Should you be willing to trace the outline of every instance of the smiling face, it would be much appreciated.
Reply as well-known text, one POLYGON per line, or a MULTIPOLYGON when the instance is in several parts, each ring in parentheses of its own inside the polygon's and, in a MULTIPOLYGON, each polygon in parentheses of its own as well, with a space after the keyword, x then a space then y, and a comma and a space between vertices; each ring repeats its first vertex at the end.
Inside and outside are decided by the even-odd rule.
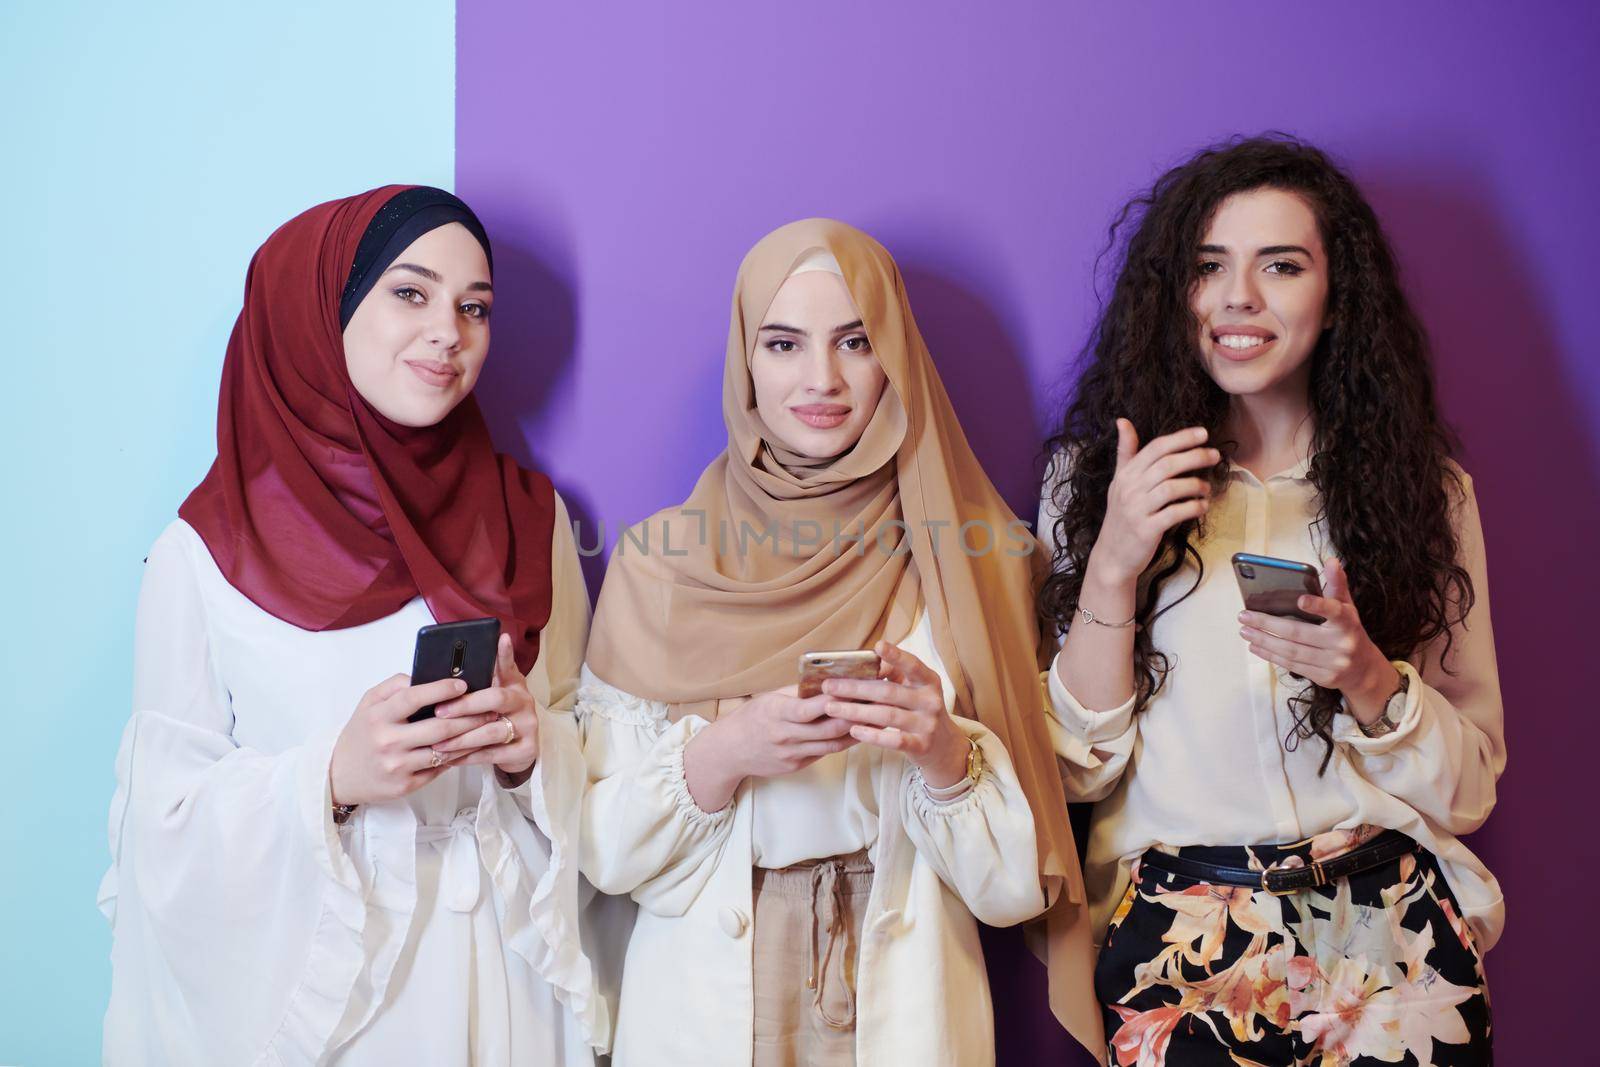
POLYGON ((1198 276, 1190 295, 1190 306, 1199 323, 1199 344, 1205 370, 1221 389, 1235 397, 1308 390, 1311 354, 1328 322, 1329 265, 1315 215, 1303 197, 1283 190, 1264 188, 1231 195, 1218 206, 1199 249, 1198 276))
POLYGON ((464 226, 452 223, 429 231, 405 248, 358 305, 343 333, 347 369, 357 390, 377 411, 396 423, 414 428, 436 425, 471 392, 486 358, 490 337, 489 317, 492 300, 489 265, 483 248, 464 226))
POLYGON ((848 451, 860 439, 878 404, 887 378, 874 353, 854 303, 841 277, 824 269, 792 274, 779 289, 760 328, 751 367, 758 413, 782 446, 809 459, 824 460, 848 451))

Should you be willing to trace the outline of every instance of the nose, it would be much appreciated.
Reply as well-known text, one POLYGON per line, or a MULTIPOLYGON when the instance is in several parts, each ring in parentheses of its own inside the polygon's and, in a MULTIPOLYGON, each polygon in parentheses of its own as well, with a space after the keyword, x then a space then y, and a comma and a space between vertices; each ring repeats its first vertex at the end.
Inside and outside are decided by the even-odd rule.
POLYGON ((844 384, 837 352, 830 347, 813 354, 807 364, 805 382, 806 392, 811 395, 826 396, 834 396, 843 390, 844 384))
POLYGON ((431 313, 424 327, 424 340, 433 348, 447 354, 456 350, 462 341, 456 306, 448 301, 440 301, 431 309, 431 313))
POLYGON ((1231 312, 1252 313, 1259 311, 1262 306, 1262 299, 1254 273, 1248 270, 1231 273, 1224 296, 1227 310, 1231 312))

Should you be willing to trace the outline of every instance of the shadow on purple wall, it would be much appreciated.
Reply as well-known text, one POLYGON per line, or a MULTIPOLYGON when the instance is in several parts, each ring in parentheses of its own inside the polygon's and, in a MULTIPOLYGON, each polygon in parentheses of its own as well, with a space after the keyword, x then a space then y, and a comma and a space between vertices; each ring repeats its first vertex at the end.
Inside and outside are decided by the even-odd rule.
MULTIPOLYGON (((553 404, 560 399, 560 384, 571 374, 577 346, 576 295, 569 279, 572 272, 554 265, 526 247, 523 241, 501 237, 495 240, 496 282, 501 297, 493 319, 492 358, 488 360, 475 394, 499 448, 527 468, 544 470, 548 467, 531 451, 529 427, 550 416, 553 404)), ((582 485, 557 484, 572 519, 579 524, 581 563, 591 595, 597 594, 606 559, 605 553, 592 553, 599 524, 582 485)))
MULTIPOLYGON (((1001 316, 971 288, 912 257, 900 256, 899 261, 915 317, 973 450, 1017 516, 1032 523, 1036 515, 1041 479, 1041 443, 1050 429, 1034 420, 1035 405, 1029 371, 1001 316)), ((981 934, 995 1008, 997 1064, 1002 1065, 1048 1063, 1062 1067, 1092 1067, 1093 1061, 1054 1021, 1048 1005, 1045 969, 1025 946, 1021 929, 983 928, 981 934)), ((1081 853, 1084 846, 1089 805, 1073 805, 1073 821, 1081 853)))
POLYGON ((1593 751, 1600 740, 1589 694, 1573 690, 1571 667, 1593 664, 1594 535, 1600 528, 1600 478, 1590 462, 1584 419, 1550 312, 1528 282, 1527 257, 1534 253, 1462 170, 1434 164, 1366 175, 1364 184, 1402 257, 1409 291, 1430 332, 1443 409, 1463 438, 1463 466, 1473 476, 1485 532, 1496 643, 1507 719, 1508 767, 1497 810, 1470 843, 1500 880, 1508 903, 1507 935, 1487 959, 1497 1015, 1516 1017, 1516 1062, 1573 1062, 1568 1024, 1539 1025, 1552 954, 1587 936, 1571 924, 1572 866, 1595 868, 1589 796, 1569 792, 1592 779, 1593 751), (1565 789, 1540 788, 1535 781, 1568 783, 1565 789))
POLYGON ((935 267, 903 256, 898 258, 913 313, 971 446, 993 482, 1019 517, 1033 523, 1038 508, 1040 443, 1045 433, 1035 422, 1028 368, 1002 317, 972 289, 935 267))

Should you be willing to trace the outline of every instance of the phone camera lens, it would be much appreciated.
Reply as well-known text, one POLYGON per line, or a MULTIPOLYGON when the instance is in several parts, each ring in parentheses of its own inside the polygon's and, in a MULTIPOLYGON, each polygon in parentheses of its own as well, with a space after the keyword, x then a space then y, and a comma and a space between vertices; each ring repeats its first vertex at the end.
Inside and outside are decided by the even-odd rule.
POLYGON ((1253 567, 1242 563, 1239 567, 1239 574, 1246 579, 1254 579, 1256 575, 1253 567))

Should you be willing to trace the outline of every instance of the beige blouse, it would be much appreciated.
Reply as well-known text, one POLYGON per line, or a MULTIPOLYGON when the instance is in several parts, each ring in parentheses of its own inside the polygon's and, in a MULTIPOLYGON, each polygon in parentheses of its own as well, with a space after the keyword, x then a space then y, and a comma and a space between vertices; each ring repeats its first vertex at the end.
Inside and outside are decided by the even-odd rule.
MULTIPOLYGON (((1325 745, 1316 738, 1285 747, 1294 720, 1287 704, 1302 684, 1249 652, 1235 619, 1242 605, 1229 558, 1238 551, 1321 564, 1333 554, 1315 521, 1317 496, 1304 463, 1262 481, 1234 465, 1225 491, 1214 500, 1199 550, 1205 574, 1194 594, 1153 623, 1153 644, 1174 658, 1164 689, 1135 717, 1132 699, 1118 708, 1090 710, 1074 698, 1059 656, 1045 678, 1053 714, 1050 724, 1069 800, 1096 801, 1085 870, 1097 925, 1102 931, 1127 886, 1129 862, 1151 845, 1246 845, 1297 841, 1325 831, 1368 823, 1405 832, 1436 854, 1482 951, 1498 940, 1504 921, 1504 903, 1497 880, 1459 838, 1481 826, 1496 801, 1496 782, 1506 762, 1481 525, 1469 477, 1456 517, 1463 561, 1477 597, 1464 623, 1456 625, 1448 662, 1440 663, 1443 638, 1397 667, 1410 681, 1395 733, 1368 739, 1346 713, 1334 723, 1335 752, 1324 776, 1317 773, 1325 745)), ((1193 562, 1163 586, 1162 605, 1176 601, 1194 582, 1193 562)), ((1057 514, 1046 484, 1039 531, 1048 544, 1057 514)))

